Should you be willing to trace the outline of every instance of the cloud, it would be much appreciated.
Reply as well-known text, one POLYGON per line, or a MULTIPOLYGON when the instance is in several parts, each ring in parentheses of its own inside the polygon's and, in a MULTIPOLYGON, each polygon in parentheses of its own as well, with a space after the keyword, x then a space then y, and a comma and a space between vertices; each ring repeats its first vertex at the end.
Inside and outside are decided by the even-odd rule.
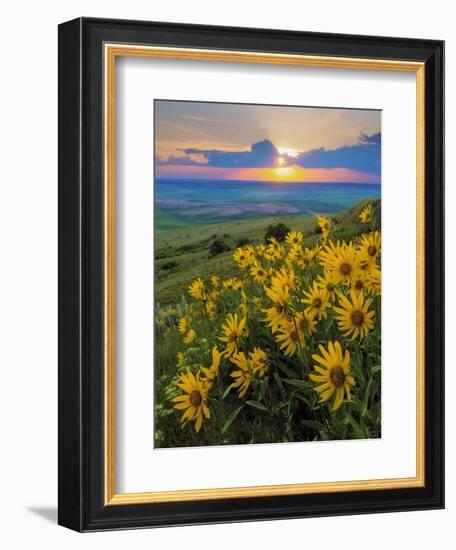
POLYGON ((218 150, 207 150, 195 148, 188 148, 183 150, 186 155, 202 155, 207 161, 206 165, 213 167, 236 168, 258 168, 277 167, 279 156, 284 159, 284 164, 292 163, 291 158, 286 155, 281 155, 271 141, 265 140, 254 143, 249 151, 241 151, 237 152, 218 150))
POLYGON ((359 138, 360 143, 381 144, 381 133, 379 132, 374 134, 370 136, 366 134, 363 132, 361 132, 359 138))
POLYGON ((359 139, 359 143, 356 145, 342 147, 330 150, 324 148, 320 148, 301 153, 296 157, 296 163, 302 167, 307 168, 344 168, 371 174, 380 175, 381 169, 381 134, 379 133, 369 136, 361 132, 359 139))
POLYGON ((170 165, 189 166, 202 165, 203 163, 198 162, 190 157, 188 156, 179 156, 179 157, 170 155, 167 159, 161 157, 157 157, 156 162, 157 165, 170 165))
POLYGON ((272 142, 266 139, 252 144, 250 150, 244 151, 227 151, 214 149, 187 148, 182 150, 185 156, 179 157, 171 156, 167 160, 159 158, 156 163, 162 165, 203 166, 217 168, 271 168, 279 166, 279 158, 281 166, 290 166, 294 165, 306 168, 321 168, 326 169, 341 168, 361 172, 368 174, 380 175, 381 167, 381 134, 377 133, 370 136, 361 131, 356 145, 344 146, 334 149, 327 149, 323 147, 299 153, 296 157, 285 154, 281 154, 272 142))

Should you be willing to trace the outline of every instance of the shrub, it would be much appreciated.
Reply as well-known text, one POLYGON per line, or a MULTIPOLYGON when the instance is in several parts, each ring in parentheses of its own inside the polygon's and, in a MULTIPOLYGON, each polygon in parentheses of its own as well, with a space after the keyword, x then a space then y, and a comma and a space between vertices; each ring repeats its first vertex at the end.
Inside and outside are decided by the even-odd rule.
POLYGON ((285 240, 286 235, 290 232, 290 228, 285 225, 285 224, 281 222, 276 225, 269 225, 269 226, 265 235, 265 239, 267 242, 270 237, 274 237, 277 241, 282 242, 285 240))
POLYGON ((209 248, 209 257, 211 258, 216 256, 226 251, 230 251, 230 247, 223 240, 219 239, 217 239, 212 242, 209 248))
POLYGON ((165 263, 161 266, 162 269, 167 270, 173 269, 174 268, 179 266, 178 262, 174 261, 170 261, 165 263))
POLYGON ((251 240, 248 238, 241 238, 237 240, 236 247, 243 247, 251 243, 251 240))

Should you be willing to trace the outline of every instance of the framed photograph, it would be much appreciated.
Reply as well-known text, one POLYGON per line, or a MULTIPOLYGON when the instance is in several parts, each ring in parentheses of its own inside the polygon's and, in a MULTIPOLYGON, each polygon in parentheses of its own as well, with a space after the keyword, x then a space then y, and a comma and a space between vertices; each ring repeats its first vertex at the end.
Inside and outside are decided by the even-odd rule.
POLYGON ((59 524, 78 531, 86 531, 442 508, 444 504, 443 373, 444 44, 440 41, 79 18, 59 26, 59 524))

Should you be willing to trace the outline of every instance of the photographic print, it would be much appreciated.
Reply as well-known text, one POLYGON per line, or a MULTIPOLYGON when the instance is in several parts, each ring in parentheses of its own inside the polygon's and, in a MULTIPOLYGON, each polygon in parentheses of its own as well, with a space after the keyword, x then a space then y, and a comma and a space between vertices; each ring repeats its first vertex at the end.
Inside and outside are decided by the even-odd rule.
POLYGON ((156 448, 381 438, 381 111, 375 110, 160 100, 155 100, 154 227, 155 231, 155 309, 154 386, 154 444, 156 448))

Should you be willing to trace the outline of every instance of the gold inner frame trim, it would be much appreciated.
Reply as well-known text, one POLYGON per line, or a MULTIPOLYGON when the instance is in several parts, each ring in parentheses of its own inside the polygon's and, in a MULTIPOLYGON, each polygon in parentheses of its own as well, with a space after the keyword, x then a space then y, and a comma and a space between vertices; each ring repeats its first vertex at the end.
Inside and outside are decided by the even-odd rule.
POLYGON ((104 489, 105 505, 149 504, 154 503, 272 496, 425 487, 424 367, 424 334, 425 304, 424 285, 425 263, 425 196, 425 149, 424 136, 425 114, 425 64, 419 62, 267 53, 115 44, 104 44, 104 51, 104 359, 104 489), (116 494, 115 487, 115 317, 115 178, 116 58, 121 56, 169 59, 182 59, 219 62, 233 62, 343 69, 407 72, 416 73, 416 250, 417 254, 416 275, 416 297, 417 301, 416 324, 416 477, 258 486, 116 494))

